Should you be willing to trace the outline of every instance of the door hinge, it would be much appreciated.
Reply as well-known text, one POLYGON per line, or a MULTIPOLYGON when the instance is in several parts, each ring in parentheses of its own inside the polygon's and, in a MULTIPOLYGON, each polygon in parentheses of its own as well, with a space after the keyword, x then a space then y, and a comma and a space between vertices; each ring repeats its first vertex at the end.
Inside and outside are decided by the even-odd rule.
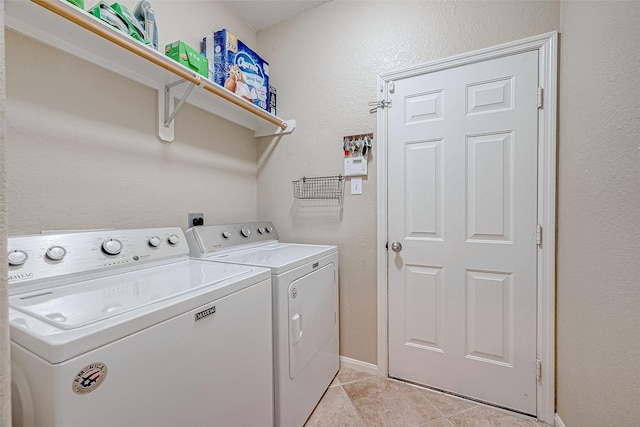
POLYGON ((543 230, 541 225, 539 224, 537 224, 536 229, 536 243, 539 247, 540 246, 542 245, 542 234, 543 230))
POLYGON ((536 379, 538 383, 541 383, 541 380, 542 368, 540 359, 536 359, 536 379))
POLYGON ((539 109, 543 109, 544 103, 544 90, 542 87, 538 87, 537 92, 537 108, 539 109))

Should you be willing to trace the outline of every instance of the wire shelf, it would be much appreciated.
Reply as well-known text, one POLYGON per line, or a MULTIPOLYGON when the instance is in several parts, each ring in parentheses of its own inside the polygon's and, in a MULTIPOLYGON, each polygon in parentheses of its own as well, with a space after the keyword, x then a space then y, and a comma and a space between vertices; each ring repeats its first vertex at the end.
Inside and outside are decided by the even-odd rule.
POLYGON ((292 182, 293 186, 293 195, 295 199, 336 199, 341 201, 343 196, 344 182, 344 178, 341 174, 336 176, 316 177, 304 177, 292 182))

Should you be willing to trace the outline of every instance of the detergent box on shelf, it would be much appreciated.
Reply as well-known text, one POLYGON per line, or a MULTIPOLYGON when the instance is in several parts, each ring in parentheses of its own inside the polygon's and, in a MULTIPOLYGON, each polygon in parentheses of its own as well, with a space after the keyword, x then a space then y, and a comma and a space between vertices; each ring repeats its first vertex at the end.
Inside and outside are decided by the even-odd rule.
POLYGON ((225 28, 217 31, 206 34, 203 39, 201 52, 209 61, 209 78, 216 83, 246 100, 264 109, 269 111, 269 64, 225 28))
POLYGON ((208 60, 194 49, 181 41, 176 41, 165 46, 165 55, 184 65, 188 68, 200 74, 205 77, 209 77, 208 74, 209 71, 208 66, 208 60))

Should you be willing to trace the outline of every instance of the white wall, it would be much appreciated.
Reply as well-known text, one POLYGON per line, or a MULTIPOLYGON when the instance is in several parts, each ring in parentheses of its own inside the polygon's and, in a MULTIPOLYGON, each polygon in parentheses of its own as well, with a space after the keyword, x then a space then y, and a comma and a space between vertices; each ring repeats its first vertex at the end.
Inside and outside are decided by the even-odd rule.
POLYGON ((321 176, 338 174, 343 171, 342 136, 376 131, 376 116, 370 114, 367 102, 376 100, 376 77, 378 73, 559 29, 559 3, 531 1, 504 2, 370 1, 341 1, 337 0, 258 33, 258 49, 270 63, 271 80, 278 90, 278 116, 296 118, 299 126, 292 135, 280 140, 260 140, 258 174, 258 217, 273 220, 283 240, 338 244, 340 249, 341 355, 377 364, 376 285, 376 139, 369 161, 369 175, 363 184, 363 196, 351 196, 347 180, 343 210, 299 207, 292 199, 291 181, 303 176, 321 176))
MULTIPOLYGON (((161 142, 157 136, 157 103, 155 91, 11 31, 7 31, 7 193, 10 235, 34 233, 44 229, 115 228, 187 225, 187 212, 204 212, 207 223, 256 220, 256 144, 252 132, 187 105, 179 111, 175 119, 176 137, 172 144, 161 142)), ((195 1, 162 1, 153 3, 158 21, 160 46, 180 38, 199 50, 199 42, 206 32, 226 27, 255 44, 255 33, 219 3, 195 1)))
POLYGON ((640 419, 640 367, 638 360, 640 347, 640 126, 640 2, 583 2, 563 1, 561 46, 558 220, 557 317, 557 410, 566 426, 637 426, 640 419))
MULTIPOLYGON (((10 366, 8 313, 7 304, 7 266, 6 262, 0 262, 0 269, 0 427, 9 427, 11 417, 10 394, 10 366)), ((6 141, 5 132, 5 102, 6 98, 5 75, 5 39, 4 32, 0 32, 0 254, 7 254, 7 216, 5 196, 6 192, 5 145, 6 141)), ((4 28, 4 0, 0 0, 0 28, 4 28)))

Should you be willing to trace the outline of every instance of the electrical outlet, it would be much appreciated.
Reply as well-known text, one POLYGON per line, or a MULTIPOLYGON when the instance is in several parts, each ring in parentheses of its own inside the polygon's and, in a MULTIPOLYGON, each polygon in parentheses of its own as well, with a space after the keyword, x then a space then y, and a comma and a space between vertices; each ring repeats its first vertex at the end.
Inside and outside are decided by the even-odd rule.
POLYGON ((204 213, 188 213, 188 228, 195 226, 202 225, 204 225, 204 213))

